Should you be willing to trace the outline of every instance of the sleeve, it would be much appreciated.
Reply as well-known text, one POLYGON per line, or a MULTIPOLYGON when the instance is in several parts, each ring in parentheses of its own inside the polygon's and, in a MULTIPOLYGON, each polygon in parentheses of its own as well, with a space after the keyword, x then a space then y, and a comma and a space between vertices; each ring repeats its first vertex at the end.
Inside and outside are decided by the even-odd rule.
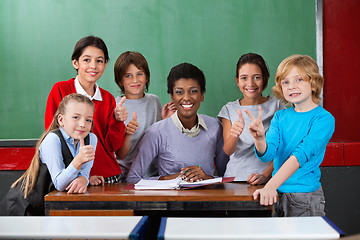
POLYGON ((218 115, 217 117, 221 122, 221 118, 227 119, 227 120, 231 121, 230 119, 230 115, 229 110, 227 105, 226 105, 224 106, 223 106, 218 115))
POLYGON ((254 144, 254 147, 255 153, 258 159, 259 159, 263 162, 267 162, 272 161, 278 148, 280 143, 280 134, 279 129, 278 112, 276 112, 271 122, 269 129, 266 133, 266 138, 267 148, 264 154, 260 155, 255 146, 254 144))
MULTIPOLYGON (((85 163, 84 163, 81 168, 80 172, 78 176, 83 176, 88 180, 88 184, 89 182, 88 178, 89 180, 90 171, 93 165, 93 162, 95 161, 90 161, 85 163)), ((94 151, 96 151, 97 142, 97 138, 95 134, 91 133, 90 134, 90 143, 88 143, 94 147, 94 151)))
POLYGON ((127 177, 127 182, 132 183, 136 183, 146 176, 147 171, 152 161, 158 156, 160 144, 157 130, 151 127, 150 127, 144 136, 140 143, 138 152, 132 164, 127 177))
POLYGON ((226 170, 226 167, 229 160, 229 156, 224 152, 223 147, 224 143, 222 131, 222 127, 220 123, 219 124, 219 130, 217 136, 217 141, 216 150, 215 155, 216 153, 215 160, 215 165, 218 175, 219 176, 223 176, 226 170))
POLYGON ((45 129, 48 129, 49 125, 50 126, 54 116, 62 99, 62 96, 57 84, 55 84, 51 90, 48 97, 45 112, 45 129))
POLYGON ((301 143, 295 148, 292 154, 296 157, 300 165, 300 169, 312 156, 320 154, 318 152, 324 151, 335 129, 335 120, 333 116, 329 114, 324 115, 320 116, 315 120, 313 122, 310 128, 310 130, 307 136, 303 138, 301 143))
POLYGON ((160 121, 162 118, 162 106, 160 101, 158 97, 159 96, 155 96, 156 100, 155 98, 156 104, 155 102, 156 106, 156 113, 157 111, 156 121, 160 121))
POLYGON ((59 137, 53 133, 49 133, 42 142, 40 146, 40 158, 43 163, 46 164, 50 174, 55 187, 59 191, 64 191, 67 186, 77 177, 80 171, 78 170, 71 164, 66 168, 64 163, 61 148, 61 143, 59 137))
POLYGON ((108 127, 105 138, 105 143, 109 148, 110 152, 114 152, 118 150, 123 144, 125 135, 125 131, 126 127, 124 123, 116 120, 114 115, 114 111, 116 107, 116 105, 114 97, 109 93, 111 95, 110 100, 110 106, 109 115, 107 116, 108 120, 108 127))

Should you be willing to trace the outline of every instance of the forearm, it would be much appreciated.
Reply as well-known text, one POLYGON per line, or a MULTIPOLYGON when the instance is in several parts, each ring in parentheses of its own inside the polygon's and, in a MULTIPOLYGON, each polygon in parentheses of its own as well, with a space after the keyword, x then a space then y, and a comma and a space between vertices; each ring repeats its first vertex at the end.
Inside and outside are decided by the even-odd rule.
POLYGON ((231 133, 232 124, 231 124, 230 120, 222 118, 223 130, 223 137, 224 141, 223 148, 224 152, 229 156, 233 154, 235 151, 237 146, 237 142, 239 139, 239 137, 237 136, 233 136, 231 133))
POLYGON ((297 159, 293 154, 281 167, 278 171, 269 181, 265 186, 265 188, 268 188, 277 189, 291 176, 292 176, 300 166, 300 165, 297 159))
POLYGON ((60 172, 56 177, 53 182, 55 187, 58 191, 64 191, 67 186, 75 179, 79 176, 78 175, 79 172, 71 166, 73 164, 70 164, 67 168, 60 172))
POLYGON ((227 139, 224 139, 224 144, 223 149, 225 153, 229 156, 233 154, 235 151, 237 147, 237 141, 240 139, 237 137, 235 137, 231 135, 230 135, 225 138, 227 139))
POLYGON ((106 131, 105 141, 106 147, 110 152, 114 152, 118 150, 123 144, 125 136, 126 127, 124 123, 125 122, 120 122, 118 121, 112 116, 109 121, 109 125, 106 131))
POLYGON ((93 161, 89 161, 91 162, 84 163, 78 176, 82 176, 86 178, 87 182, 88 185, 89 181, 89 178, 91 169, 93 165, 93 161))
POLYGON ((268 178, 270 178, 274 169, 273 165, 273 161, 271 161, 271 164, 263 171, 262 175, 268 178))
POLYGON ((159 180, 169 180, 174 179, 180 175, 180 172, 175 174, 170 175, 162 176, 159 177, 159 180))
POLYGON ((257 151, 260 154, 258 155, 262 155, 266 152, 267 146, 267 142, 266 144, 265 136, 257 138, 255 138, 255 147, 257 151))
POLYGON ((123 145, 116 151, 116 155, 118 159, 124 159, 128 153, 130 149, 130 145, 131 135, 125 134, 125 137, 123 145))

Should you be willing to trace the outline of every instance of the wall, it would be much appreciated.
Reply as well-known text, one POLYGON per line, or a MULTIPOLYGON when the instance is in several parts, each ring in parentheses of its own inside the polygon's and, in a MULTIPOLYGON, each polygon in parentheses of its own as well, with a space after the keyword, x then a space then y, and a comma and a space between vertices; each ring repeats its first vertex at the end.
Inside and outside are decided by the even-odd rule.
POLYGON ((360 142, 360 108, 358 107, 360 100, 360 93, 359 95, 360 83, 358 73, 360 66, 359 56, 360 52, 360 45, 359 41, 360 37, 360 20, 359 16, 360 8, 360 1, 356 0, 347 0, 343 1, 331 0, 324 0, 323 10, 324 14, 323 24, 324 26, 324 76, 325 80, 324 95, 324 107, 332 113, 336 120, 336 129, 331 141, 336 142, 360 142))
MULTIPOLYGON (((148 60, 151 73, 150 92, 159 96, 163 104, 170 100, 166 90, 166 77, 171 67, 185 61, 191 62, 203 70, 207 79, 207 91, 205 95, 205 102, 201 104, 200 112, 213 116, 217 115, 223 105, 242 96, 235 83, 235 74, 236 62, 241 55, 251 51, 261 54, 269 64, 272 80, 280 60, 294 53, 304 53, 316 58, 315 5, 314 0, 261 0, 257 1, 247 0, 169 0, 165 1, 157 0, 63 0, 59 1, 37 0, 32 1, 22 0, 0 0, 0 51, 2 64, 0 64, 0 120, 1 126, 0 139, 13 139, 38 138, 43 131, 43 120, 46 100, 52 86, 57 81, 70 79, 76 75, 70 60, 75 43, 82 37, 92 34, 103 38, 109 48, 110 60, 103 76, 98 82, 100 86, 109 91, 114 95, 119 95, 119 90, 114 81, 113 66, 118 56, 124 51, 133 50, 141 52, 148 60)), ((264 95, 269 95, 274 81, 270 81, 264 95)))
POLYGON ((358 150, 360 147, 360 119, 359 104, 360 96, 358 92, 360 88, 360 84, 357 71, 360 67, 360 62, 358 57, 360 54, 360 46, 359 42, 360 36, 360 19, 358 14, 360 11, 360 1, 356 0, 345 0, 341 1, 333 0, 323 0, 323 17, 324 77, 325 81, 324 92, 324 107, 333 114, 336 120, 335 132, 331 140, 332 149, 325 154, 331 155, 332 163, 326 166, 335 166, 333 167, 322 167, 322 182, 326 199, 327 216, 335 222, 340 227, 349 234, 359 233, 360 211, 359 199, 360 195, 359 187, 360 181, 360 161, 358 155, 358 150))

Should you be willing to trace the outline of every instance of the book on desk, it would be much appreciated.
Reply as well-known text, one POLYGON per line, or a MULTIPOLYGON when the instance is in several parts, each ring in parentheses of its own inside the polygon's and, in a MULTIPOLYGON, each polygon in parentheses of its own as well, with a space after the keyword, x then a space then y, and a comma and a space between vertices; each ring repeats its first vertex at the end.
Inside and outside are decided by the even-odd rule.
POLYGON ((170 189, 190 189, 198 187, 216 184, 221 183, 230 182, 234 180, 234 177, 226 178, 219 177, 217 178, 209 179, 201 181, 193 182, 189 182, 182 180, 178 178, 170 180, 151 180, 142 179, 137 183, 128 185, 126 189, 145 190, 149 190, 170 189))

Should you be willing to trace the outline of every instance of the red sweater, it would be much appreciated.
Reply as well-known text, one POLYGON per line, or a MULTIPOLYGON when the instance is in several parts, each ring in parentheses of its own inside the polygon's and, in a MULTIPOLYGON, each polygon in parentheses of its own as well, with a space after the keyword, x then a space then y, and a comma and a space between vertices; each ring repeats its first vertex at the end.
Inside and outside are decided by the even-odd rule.
MULTIPOLYGON (((98 141, 95 156, 94 164, 89 175, 99 175, 106 178, 120 174, 121 170, 114 156, 114 152, 120 148, 124 142, 125 124, 116 120, 114 117, 114 111, 116 104, 114 97, 107 91, 100 88, 101 95, 103 101, 92 100, 95 104, 94 123, 92 131, 97 137, 98 141)), ((62 81, 55 83, 49 95, 47 102, 45 113, 45 130, 49 127, 56 111, 62 98, 71 93, 76 93, 74 77, 67 81, 62 81)))

